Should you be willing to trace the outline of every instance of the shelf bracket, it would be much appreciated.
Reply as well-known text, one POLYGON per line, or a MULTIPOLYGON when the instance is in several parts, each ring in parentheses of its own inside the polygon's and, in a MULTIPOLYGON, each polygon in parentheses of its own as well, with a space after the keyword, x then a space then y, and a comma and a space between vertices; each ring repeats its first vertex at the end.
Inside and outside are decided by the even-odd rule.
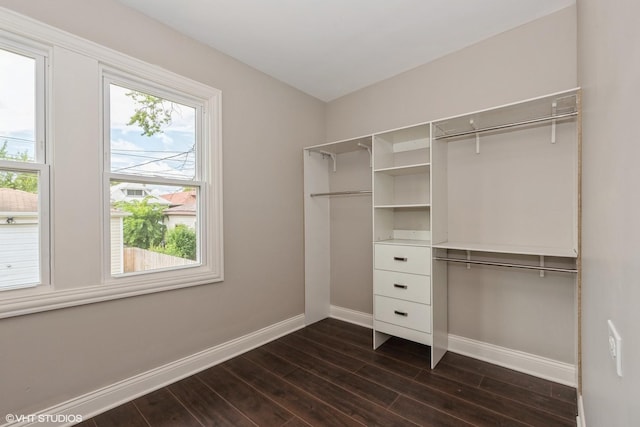
MULTIPOLYGON (((478 133, 475 134, 476 138, 476 154, 479 154, 480 152, 480 134, 478 133)), ((473 119, 470 119, 469 123, 473 130, 477 130, 477 128, 475 124, 473 119)))
POLYGON ((324 151, 318 151, 323 157, 324 158, 328 157, 332 159, 333 163, 333 172, 336 172, 336 154, 330 152, 324 151))
MULTIPOLYGON (((552 119, 551 130, 552 133, 551 136, 551 143, 554 144, 556 143, 556 119, 552 119)), ((557 102, 554 101, 552 104, 552 116, 556 116, 557 110, 557 102)))
MULTIPOLYGON (((540 267, 543 268, 545 267, 544 256, 542 255, 540 255, 540 267)), ((541 269, 540 272, 540 277, 544 278, 545 277, 544 270, 541 269)))
MULTIPOLYGON (((471 261, 471 251, 467 250, 466 252, 467 256, 467 260, 470 261, 471 261)), ((466 266, 467 269, 471 269, 471 264, 469 263, 467 263, 466 266)))
POLYGON ((367 150, 369 154, 369 160, 370 158, 369 167, 372 167, 372 152, 371 147, 361 143, 357 143, 357 146, 367 150))

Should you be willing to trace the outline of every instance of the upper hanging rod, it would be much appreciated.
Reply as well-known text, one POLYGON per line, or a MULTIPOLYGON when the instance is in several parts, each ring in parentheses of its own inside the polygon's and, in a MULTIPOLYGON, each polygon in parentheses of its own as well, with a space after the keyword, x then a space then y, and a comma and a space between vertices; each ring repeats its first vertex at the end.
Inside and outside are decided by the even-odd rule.
POLYGON ((352 191, 340 191, 334 192, 316 193, 312 193, 311 192, 310 197, 331 196, 353 195, 359 195, 372 194, 372 190, 354 190, 352 191))
POLYGON ((434 260, 440 261, 455 262, 467 264, 474 264, 495 266, 516 268, 525 269, 529 269, 541 271, 549 271, 571 273, 577 273, 577 269, 560 268, 550 267, 537 266, 518 264, 504 263, 485 261, 478 261, 466 259, 451 258, 445 257, 434 257, 434 260))
POLYGON ((497 130, 520 126, 542 122, 547 121, 560 119, 573 116, 575 116, 579 113, 578 112, 574 112, 554 115, 546 117, 538 118, 529 120, 494 126, 467 131, 460 132, 452 134, 436 136, 434 139, 445 139, 480 133, 497 130))

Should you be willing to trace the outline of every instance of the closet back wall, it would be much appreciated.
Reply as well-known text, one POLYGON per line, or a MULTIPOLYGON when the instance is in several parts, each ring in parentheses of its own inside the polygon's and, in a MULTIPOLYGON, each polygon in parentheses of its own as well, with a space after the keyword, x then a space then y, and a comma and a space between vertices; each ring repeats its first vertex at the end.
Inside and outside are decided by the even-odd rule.
MULTIPOLYGON (((576 7, 572 6, 419 67, 331 102, 327 106, 327 141, 335 141, 474 111, 577 87, 576 50, 576 7)), ((512 282, 509 272, 501 270, 496 275, 491 271, 483 271, 482 280, 464 281, 449 281, 449 333, 527 352, 574 364, 576 327, 573 277, 556 279, 551 275, 543 287, 537 288, 529 281, 510 288, 506 287, 512 282), (490 309, 472 305, 474 301, 491 301, 490 309), (544 310, 545 326, 539 324, 540 310, 544 310), (523 311, 511 306, 512 302, 529 308, 523 311), (500 294, 507 288, 508 299, 500 294)), ((465 278, 466 270, 463 264, 460 277, 465 278)))
MULTIPOLYGON (((304 146, 324 142, 324 110, 325 104, 221 53, 196 42, 112 0, 0 0, 1 5, 82 37, 222 90, 222 113, 224 185, 225 282, 0 320, 0 414, 28 414, 255 331, 304 313, 303 194, 301 151, 304 146)), ((73 239, 56 236, 54 252, 83 248, 89 268, 64 274, 81 284, 97 285, 100 277, 100 228, 93 226, 79 231, 73 239)), ((97 114, 94 119, 75 125, 73 135, 86 131, 87 150, 94 158, 79 157, 73 161, 98 165, 100 145, 97 114)), ((79 194, 93 194, 101 190, 90 186, 95 181, 77 177, 79 194)), ((70 134, 69 127, 58 125, 54 130, 60 152, 64 153, 64 136, 70 134)), ((56 202, 54 214, 59 219, 74 206, 56 202)), ((96 203, 95 212, 100 212, 99 197, 83 197, 83 203, 96 203)), ((87 91, 87 96, 99 97, 97 86, 95 92, 87 91)))
MULTIPOLYGON (((373 303, 372 284, 373 279, 372 246, 372 196, 366 195, 332 197, 330 203, 330 226, 331 286, 330 301, 331 305, 367 313, 371 312, 373 303)), ((338 155, 336 172, 329 171, 330 191, 353 190, 371 190, 371 173, 369 153, 364 149, 338 155)), ((327 161, 327 166, 331 168, 331 162, 327 161)))

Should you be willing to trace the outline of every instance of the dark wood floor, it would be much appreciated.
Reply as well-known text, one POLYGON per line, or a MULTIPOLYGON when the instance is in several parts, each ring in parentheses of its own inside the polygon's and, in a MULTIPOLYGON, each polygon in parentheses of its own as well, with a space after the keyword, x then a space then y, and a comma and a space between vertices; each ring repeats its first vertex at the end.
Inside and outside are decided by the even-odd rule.
POLYGON ((575 426, 576 404, 575 389, 448 352, 435 370, 430 370, 428 347, 393 337, 377 350, 372 350, 371 330, 332 319, 326 319, 247 353, 83 422, 82 426, 100 427, 109 426, 287 426, 395 426, 412 425, 437 426, 575 426))

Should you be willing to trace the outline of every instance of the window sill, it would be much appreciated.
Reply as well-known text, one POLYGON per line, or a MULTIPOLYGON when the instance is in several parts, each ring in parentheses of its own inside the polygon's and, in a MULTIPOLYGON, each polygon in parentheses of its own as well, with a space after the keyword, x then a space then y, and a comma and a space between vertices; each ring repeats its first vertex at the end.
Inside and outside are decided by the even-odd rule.
POLYGON ((183 279, 179 281, 175 279, 155 280, 151 283, 132 284, 129 282, 125 284, 109 284, 64 290, 37 290, 35 294, 4 298, 0 297, 0 319, 77 306, 148 294, 159 292, 209 284, 223 281, 222 274, 203 273, 191 275, 187 281, 183 279))

